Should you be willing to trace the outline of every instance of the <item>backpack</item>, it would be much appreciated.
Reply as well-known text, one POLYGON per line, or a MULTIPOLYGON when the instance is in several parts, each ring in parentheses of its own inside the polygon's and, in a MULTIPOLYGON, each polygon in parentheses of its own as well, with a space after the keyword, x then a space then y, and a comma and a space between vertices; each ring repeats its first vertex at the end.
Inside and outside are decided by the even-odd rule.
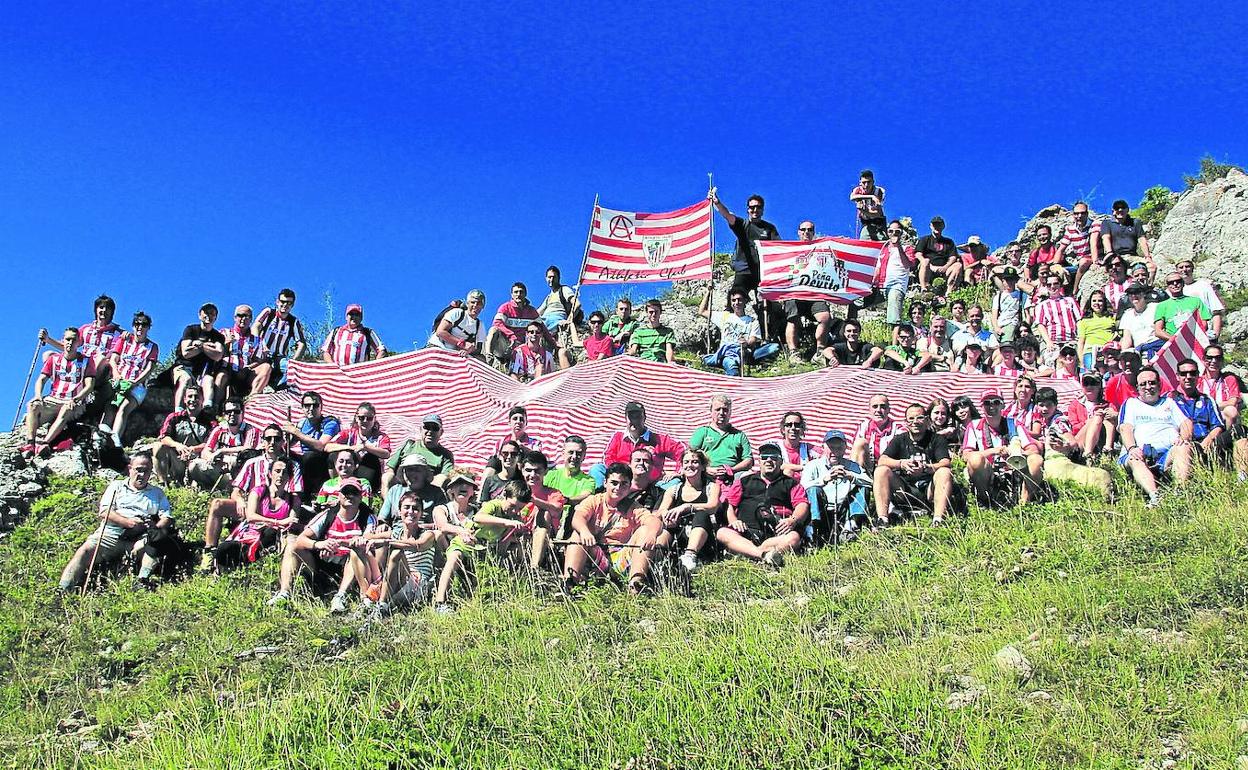
POLYGON ((457 299, 453 300, 435 316, 432 324, 431 331, 436 332, 439 325, 442 320, 447 313, 454 309, 459 309, 464 307, 464 301, 457 299))
POLYGON ((567 287, 560 286, 559 298, 565 313, 573 322, 577 326, 583 325, 585 317, 583 307, 578 304, 574 314, 571 307, 571 300, 564 294, 563 289, 567 287))

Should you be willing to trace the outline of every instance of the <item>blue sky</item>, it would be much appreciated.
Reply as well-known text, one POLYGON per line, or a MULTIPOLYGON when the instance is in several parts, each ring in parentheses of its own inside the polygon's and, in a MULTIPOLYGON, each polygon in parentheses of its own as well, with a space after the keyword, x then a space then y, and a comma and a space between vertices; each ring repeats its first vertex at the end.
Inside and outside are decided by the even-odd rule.
MULTIPOLYGON (((1248 37, 1238 5, 1214 1, 1193 14, 1178 4, 1048 5, 1038 11, 1011 3, 916 5, 901 3, 726 5, 641 2, 595 7, 580 4, 208 3, 7 4, 0 20, 0 249, 12 288, 0 334, 0 394, 13 410, 38 329, 88 321, 92 297, 105 290, 118 300, 121 321, 140 307, 155 316, 153 335, 167 350, 201 302, 265 304, 286 284, 296 289, 304 319, 323 316, 320 296, 332 290, 336 317, 354 300, 391 348, 404 351, 427 335, 430 319, 449 299, 481 286, 491 314, 514 279, 539 289, 547 263, 574 274, 580 263, 594 194, 610 207, 666 211, 703 196, 709 171, 734 211, 755 191, 768 197, 767 215, 787 237, 808 216, 827 234, 848 233, 853 215, 847 197, 860 169, 870 166, 889 192, 888 213, 924 220, 940 212, 958 241, 975 232, 995 247, 1041 206, 1088 195, 1097 209, 1159 183, 1178 188, 1203 154, 1248 163, 1248 37)), ((718 244, 729 246, 728 229, 717 224, 718 244)), ((592 304, 607 290, 586 291, 592 304)))

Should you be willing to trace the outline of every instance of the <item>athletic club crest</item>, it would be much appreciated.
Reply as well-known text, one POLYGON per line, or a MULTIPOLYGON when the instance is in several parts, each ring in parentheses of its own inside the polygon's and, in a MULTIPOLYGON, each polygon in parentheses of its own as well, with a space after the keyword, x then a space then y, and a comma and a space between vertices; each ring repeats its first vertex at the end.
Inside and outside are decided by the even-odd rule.
POLYGON ((646 262, 651 268, 655 268, 664 262, 668 254, 671 244, 672 239, 670 235, 663 235, 661 236, 643 236, 641 240, 646 262))
POLYGON ((795 285, 811 286, 836 291, 844 291, 848 280, 848 271, 843 259, 837 255, 829 245, 820 244, 813 247, 808 251, 795 257, 789 272, 795 285))

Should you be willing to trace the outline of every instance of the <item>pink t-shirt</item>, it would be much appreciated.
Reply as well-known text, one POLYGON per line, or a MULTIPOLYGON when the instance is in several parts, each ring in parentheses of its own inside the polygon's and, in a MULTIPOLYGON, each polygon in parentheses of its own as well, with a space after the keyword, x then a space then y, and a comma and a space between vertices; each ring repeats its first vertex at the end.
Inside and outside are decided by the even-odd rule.
POLYGON ((583 343, 587 359, 591 361, 612 356, 614 353, 614 348, 611 336, 604 335, 600 338, 596 339, 591 335, 583 338, 583 343))

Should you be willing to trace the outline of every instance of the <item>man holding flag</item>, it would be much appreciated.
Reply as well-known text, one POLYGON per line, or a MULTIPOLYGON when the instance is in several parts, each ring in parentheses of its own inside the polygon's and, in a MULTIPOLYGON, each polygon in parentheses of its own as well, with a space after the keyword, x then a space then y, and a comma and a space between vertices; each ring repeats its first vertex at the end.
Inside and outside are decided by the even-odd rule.
POLYGON ((748 219, 744 220, 734 214, 722 203, 717 194, 717 188, 712 188, 708 194, 708 198, 726 221, 737 239, 737 247, 731 263, 735 275, 732 289, 742 288, 747 292, 758 288, 760 277, 759 255, 754 241, 773 241, 779 239, 779 233, 775 225, 763 219, 764 201, 762 196, 756 194, 747 198, 747 211, 748 219))

